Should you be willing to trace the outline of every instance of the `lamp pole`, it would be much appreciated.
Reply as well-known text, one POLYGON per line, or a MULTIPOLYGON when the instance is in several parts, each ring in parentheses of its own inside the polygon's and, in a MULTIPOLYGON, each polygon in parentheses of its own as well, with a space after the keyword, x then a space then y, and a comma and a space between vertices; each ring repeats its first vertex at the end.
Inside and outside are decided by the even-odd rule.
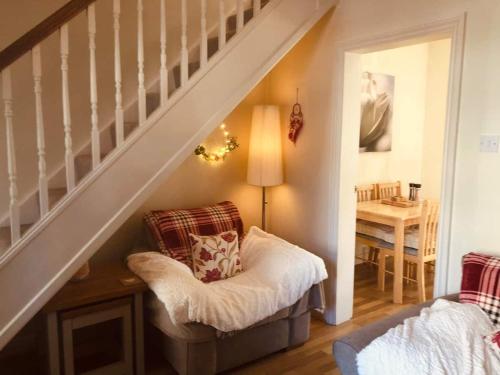
POLYGON ((266 207, 267 203, 266 198, 266 188, 264 185, 262 188, 262 229, 264 231, 266 231, 266 207))

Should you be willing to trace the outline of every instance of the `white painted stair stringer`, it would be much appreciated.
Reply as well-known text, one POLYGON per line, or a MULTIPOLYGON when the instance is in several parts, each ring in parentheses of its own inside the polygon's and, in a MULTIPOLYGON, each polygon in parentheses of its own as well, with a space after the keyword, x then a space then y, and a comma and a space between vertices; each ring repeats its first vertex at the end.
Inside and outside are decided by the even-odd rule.
POLYGON ((96 172, 84 181, 30 232, 0 258, 0 293, 2 300, 0 311, 0 350, 72 275, 147 199, 193 150, 230 112, 265 75, 337 1, 333 0, 312 1, 296 0, 277 0, 270 3, 253 25, 235 36, 231 46, 210 61, 206 69, 195 74, 186 86, 179 90, 166 107, 156 110, 142 127, 129 137, 121 149, 111 155, 100 166, 96 172))

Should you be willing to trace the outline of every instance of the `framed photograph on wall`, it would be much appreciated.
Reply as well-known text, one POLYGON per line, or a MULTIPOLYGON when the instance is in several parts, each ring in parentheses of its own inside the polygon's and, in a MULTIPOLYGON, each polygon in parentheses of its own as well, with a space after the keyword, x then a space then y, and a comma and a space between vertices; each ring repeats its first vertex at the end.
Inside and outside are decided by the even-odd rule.
POLYGON ((359 147, 360 153, 369 152, 387 152, 392 150, 392 129, 395 77, 389 75, 364 72, 362 76, 361 101, 361 111, 360 134, 359 147))

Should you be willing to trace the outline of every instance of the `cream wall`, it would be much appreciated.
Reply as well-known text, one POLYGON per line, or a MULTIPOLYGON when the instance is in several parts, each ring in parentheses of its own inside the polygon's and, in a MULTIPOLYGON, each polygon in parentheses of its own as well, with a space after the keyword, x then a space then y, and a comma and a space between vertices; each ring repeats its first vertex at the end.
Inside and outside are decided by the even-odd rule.
POLYGON ((497 220, 500 204, 497 185, 500 181, 500 154, 479 154, 479 137, 482 132, 500 133, 500 48, 500 3, 495 0, 442 0, 438 1, 362 0, 340 1, 336 10, 325 17, 278 65, 271 74, 274 100, 288 113, 295 99, 295 88, 299 86, 306 124, 296 146, 286 143, 284 150, 286 165, 286 184, 272 190, 272 218, 270 224, 273 232, 295 242, 320 255, 328 262, 331 278, 327 316, 329 321, 335 321, 335 307, 333 293, 336 281, 336 248, 329 247, 329 216, 327 207, 330 190, 329 172, 334 167, 331 163, 331 139, 333 119, 332 106, 336 99, 333 82, 338 68, 334 66, 336 49, 341 42, 382 35, 461 15, 467 11, 467 20, 457 157, 455 186, 450 244, 450 268, 448 272, 448 292, 459 290, 461 274, 461 256, 470 250, 480 250, 500 254, 497 220))
POLYGON ((450 47, 450 40, 446 39, 433 42, 417 44, 404 47, 363 54, 361 58, 362 70, 371 72, 391 75, 395 77, 395 91, 393 111, 392 148, 391 152, 372 152, 359 154, 357 184, 366 184, 385 181, 401 181, 403 195, 408 195, 408 182, 422 183, 422 198, 439 199, 440 195, 444 133, 446 118, 450 47))
POLYGON ((401 181, 404 195, 408 193, 408 182, 421 182, 422 170, 422 147, 425 115, 428 51, 428 44, 419 44, 411 46, 381 51, 362 55, 361 59, 362 71, 385 74, 395 76, 395 86, 393 106, 392 133, 392 148, 390 152, 368 152, 359 154, 357 184, 364 184, 388 181, 401 181))
MULTIPOLYGON (((264 97, 264 84, 259 84, 232 112, 226 119, 225 123, 230 134, 237 137, 240 146, 236 151, 229 153, 225 161, 220 163, 209 163, 192 154, 183 163, 148 200, 105 244, 93 257, 92 262, 105 262, 124 258, 142 236, 142 218, 149 210, 176 208, 191 208, 203 206, 227 200, 234 202, 240 211, 244 223, 245 231, 251 226, 260 224, 261 216, 261 208, 260 204, 261 194, 260 188, 246 184, 249 137, 253 104, 261 104, 264 97)), ((209 147, 220 146, 223 139, 220 130, 216 129, 204 144, 209 147)))
POLYGON ((424 197, 430 199, 439 199, 441 194, 442 174, 442 169, 444 150, 444 139, 447 109, 447 105, 449 66, 451 49, 451 39, 439 40, 428 44, 428 58, 426 90, 426 101, 423 142, 422 145, 422 192, 424 197))

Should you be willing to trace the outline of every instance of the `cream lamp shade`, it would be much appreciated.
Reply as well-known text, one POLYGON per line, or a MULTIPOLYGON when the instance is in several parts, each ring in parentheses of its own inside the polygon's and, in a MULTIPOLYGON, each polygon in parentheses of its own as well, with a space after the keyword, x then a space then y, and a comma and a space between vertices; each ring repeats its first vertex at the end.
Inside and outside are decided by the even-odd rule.
POLYGON ((279 185, 283 183, 282 153, 280 123, 280 114, 278 106, 268 105, 258 105, 253 108, 252 123, 249 148, 247 179, 248 184, 264 187, 279 185))

